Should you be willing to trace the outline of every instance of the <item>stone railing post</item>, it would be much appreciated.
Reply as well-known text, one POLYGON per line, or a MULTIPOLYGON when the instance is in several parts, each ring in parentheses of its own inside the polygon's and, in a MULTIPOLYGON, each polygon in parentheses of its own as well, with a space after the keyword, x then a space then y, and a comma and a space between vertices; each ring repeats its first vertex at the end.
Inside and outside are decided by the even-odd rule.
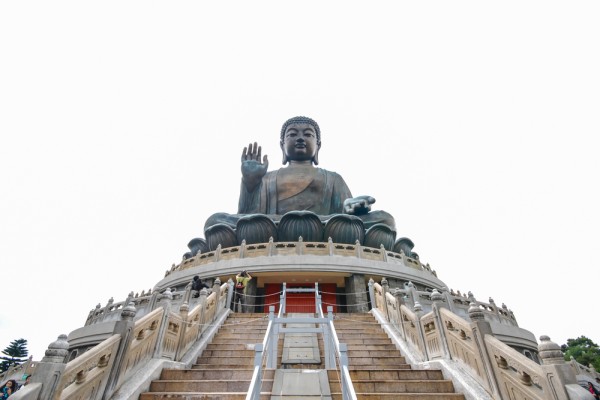
POLYGON ((191 300, 193 294, 191 289, 192 287, 192 281, 185 286, 184 293, 182 300, 182 304, 185 303, 189 304, 191 300))
POLYGON ((213 283, 212 290, 213 293, 216 293, 217 311, 216 311, 217 313, 219 308, 223 308, 221 302, 221 282, 219 278, 217 277, 214 281, 213 283))
POLYGON ((384 276, 381 281, 382 292, 383 306, 383 310, 387 320, 389 323, 391 319, 389 315, 387 303, 387 299, 386 295, 389 290, 389 285, 387 280, 384 276))
POLYGON ((168 328, 171 308, 171 302, 173 298, 170 288, 167 288, 163 294, 158 298, 157 296, 158 305, 163 307, 164 311, 157 337, 156 347, 154 353, 153 358, 162 358, 163 344, 166 332, 168 328))
POLYGON ((488 386, 492 391, 495 398, 501 398, 501 395, 496 378, 493 371, 492 362, 496 362, 491 359, 485 341, 485 336, 488 335, 493 336, 490 324, 485 319, 485 315, 478 305, 474 302, 471 302, 468 311, 469 316, 474 327, 473 332, 474 341, 478 351, 481 356, 484 370, 485 378, 487 380, 488 386))
POLYGON ((398 321, 399 326, 396 327, 400 333, 402 338, 406 340, 406 335, 405 328, 402 317, 401 306, 404 305, 404 301, 403 294, 400 289, 396 289, 391 292, 395 299, 396 303, 396 308, 397 316, 396 320, 398 321))
POLYGON ((409 294, 410 303, 409 301, 410 307, 415 307, 418 302, 420 307, 419 296, 413 283, 409 281, 407 285, 407 286, 409 294))
POLYGON ((202 288, 200 292, 199 299, 199 303, 201 307, 200 310, 199 320, 200 326, 198 330, 198 338, 201 338, 200 337, 203 332, 205 328, 205 325, 207 321, 205 321, 207 315, 206 310, 206 306, 207 302, 208 292, 206 288, 202 288))
POLYGON ((416 301, 414 303, 413 311, 416 316, 416 328, 418 332, 419 338, 424 355, 425 360, 429 360, 429 355, 425 335, 421 321, 421 319, 424 313, 420 302, 416 301))
POLYGON ((149 311, 151 311, 155 310, 159 301, 159 297, 160 293, 158 290, 155 290, 152 294, 149 303, 149 311))
POLYGON ((443 302, 444 296, 435 289, 434 288, 431 295, 432 305, 432 310, 434 314, 434 318, 438 334, 439 332, 439 338, 442 346, 444 359, 451 359, 449 347, 441 316, 440 315, 440 308, 446 308, 443 302))
POLYGON ((118 382, 118 379, 121 372, 123 361, 133 339, 132 331, 135 324, 133 320, 137 311, 132 300, 127 305, 121 312, 121 317, 119 321, 117 321, 113 330, 113 334, 117 334, 121 337, 113 365, 103 394, 102 399, 107 399, 111 397, 118 382))
POLYGON ((233 294, 234 284, 232 279, 230 278, 227 282, 228 287, 227 288, 227 298, 226 303, 224 308, 231 308, 231 304, 233 300, 233 294))
MULTIPOLYGON (((179 361, 182 356, 184 351, 183 346, 185 340, 188 324, 189 304, 186 300, 179 306, 179 311, 181 319, 181 328, 174 359, 175 361, 179 361)), ((191 285, 187 285, 191 287, 191 285)))
POLYGON ((542 364, 541 366, 547 377, 553 376, 557 378, 556 380, 552 379, 548 379, 548 383, 555 392, 558 400, 582 399, 590 393, 578 384, 575 373, 571 367, 565 362, 564 357, 559 345, 551 341, 550 337, 544 335, 540 337, 540 343, 538 346, 538 353, 542 364))
POLYGON ((40 393, 39 399, 53 399, 58 385, 66 367, 66 358, 68 354, 69 345, 67 339, 67 335, 61 334, 57 339, 49 345, 42 360, 38 364, 34 374, 31 379, 31 383, 39 383, 43 385, 40 393))
POLYGON ((448 292, 448 288, 444 286, 443 288, 442 286, 442 295, 446 301, 446 305, 447 309, 456 314, 455 305, 454 307, 454 302, 449 291, 448 292))
POLYGON ((377 307, 377 303, 375 294, 374 289, 374 281, 371 277, 368 282, 369 299, 370 299, 371 304, 371 308, 376 309, 377 307))

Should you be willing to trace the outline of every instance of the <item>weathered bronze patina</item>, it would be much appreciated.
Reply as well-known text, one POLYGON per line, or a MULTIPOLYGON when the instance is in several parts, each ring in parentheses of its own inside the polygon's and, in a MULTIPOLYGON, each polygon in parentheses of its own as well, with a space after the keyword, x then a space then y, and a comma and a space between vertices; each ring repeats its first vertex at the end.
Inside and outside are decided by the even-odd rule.
POLYGON ((281 130, 280 144, 283 155, 283 164, 288 166, 274 171, 267 172, 269 162, 266 155, 261 157, 261 148, 256 142, 244 148, 241 158, 242 180, 238 210, 237 214, 218 213, 210 217, 205 224, 206 229, 218 223, 223 223, 235 228, 239 219, 247 214, 266 214, 274 221, 278 222, 285 213, 292 211, 310 211, 318 215, 322 221, 326 221, 336 214, 354 215, 360 218, 367 228, 379 222, 395 228, 393 216, 383 211, 371 211, 371 206, 376 200, 370 196, 352 197, 350 190, 341 176, 335 172, 316 167, 318 163, 318 153, 321 146, 320 126, 313 120, 306 117, 294 117, 285 122, 281 130))

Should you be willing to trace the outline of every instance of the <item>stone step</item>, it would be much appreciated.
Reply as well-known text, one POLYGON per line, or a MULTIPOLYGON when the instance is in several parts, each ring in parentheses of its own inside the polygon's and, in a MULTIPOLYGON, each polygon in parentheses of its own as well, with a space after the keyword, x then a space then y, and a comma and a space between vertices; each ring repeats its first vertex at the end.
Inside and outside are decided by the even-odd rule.
POLYGON ((241 365, 239 366, 248 365, 254 365, 254 354, 248 356, 242 357, 244 356, 217 357, 215 356, 207 358, 203 358, 197 361, 202 361, 199 363, 193 365, 195 366, 204 364, 211 365, 241 365))
POLYGON ((366 357, 356 356, 356 357, 349 354, 348 357, 348 366, 359 366, 372 365, 377 366, 402 365, 406 364, 404 357, 392 356, 386 357, 384 356, 380 357, 376 357, 364 356, 366 357))
POLYGON ((261 343, 264 338, 265 334, 259 334, 251 333, 245 334, 237 333, 223 332, 223 333, 217 333, 219 340, 228 339, 236 339, 238 343, 261 343))
POLYGON ((364 338, 355 338, 349 337, 344 339, 340 338, 339 339, 340 343, 345 343, 349 345, 352 344, 372 345, 385 344, 389 344, 391 343, 389 338, 378 338, 374 339, 364 338))
MULTIPOLYGON (((253 368, 239 369, 222 369, 212 368, 207 370, 191 369, 179 370, 165 369, 162 371, 160 379, 163 380, 234 380, 245 380, 250 381, 253 373, 253 368)), ((262 376, 266 379, 273 379, 275 370, 273 369, 265 369, 262 376)), ((382 379, 389 379, 382 375, 382 379)))
MULTIPOLYGON (((245 392, 222 392, 200 393, 192 393, 188 392, 180 393, 161 393, 147 392, 140 395, 139 400, 245 400, 247 393, 245 392)), ((260 393, 260 400, 270 400, 271 396, 270 392, 260 393)), ((340 399, 342 398, 340 393, 340 399)))
MULTIPOLYGON (((200 392, 206 393, 215 392, 247 392, 250 385, 250 380, 160 380, 156 381, 153 381, 150 386, 150 392, 191 392, 195 393, 200 392)), ((262 384, 261 391, 270 392, 273 385, 273 379, 263 379, 262 384)))
POLYGON ((349 351, 359 350, 359 351, 363 350, 370 351, 398 351, 394 344, 380 344, 366 345, 362 343, 358 344, 350 344, 346 343, 349 351))
POLYGON ((358 324, 338 325, 334 324, 336 331, 341 332, 346 332, 350 333, 355 332, 382 332, 380 324, 374 325, 358 324))
POLYGON ((228 349, 216 349, 212 350, 207 350, 203 351, 199 359, 205 359, 211 357, 234 357, 232 356, 241 357, 253 357, 255 354, 255 350, 251 349, 232 349, 234 350, 228 349))
POLYGON ((395 350, 374 350, 352 349, 348 349, 348 356, 351 357, 392 357, 403 358, 398 350, 394 349, 395 350))
MULTIPOLYGON (((454 388, 452 382, 447 380, 406 380, 402 381, 388 380, 373 380, 367 381, 357 380, 353 380, 353 385, 356 393, 362 393, 448 393, 454 393, 454 388)), ((341 392, 339 380, 334 380, 330 382, 330 388, 332 392, 341 392)))
POLYGON ((349 371, 358 370, 393 370, 398 369, 409 370, 413 367, 409 364, 402 364, 398 364, 384 365, 355 365, 349 364, 349 371))
MULTIPOLYGON (((453 393, 433 393, 435 394, 427 393, 357 393, 357 400, 465 400, 465 395, 453 393)), ((341 392, 332 392, 331 394, 332 400, 343 400, 341 392)), ((147 400, 141 398, 139 400, 147 400)))
POLYGON ((368 339, 372 340, 374 339, 387 340, 390 344, 390 339, 385 333, 381 331, 377 333, 362 333, 360 330, 355 333, 343 333, 337 332, 337 335, 340 341, 344 341, 346 339, 368 339))
MULTIPOLYGON (((436 380, 443 380, 443 375, 441 370, 424 370, 402 369, 372 370, 354 369, 350 369, 350 375, 352 380, 392 380, 425 380, 429 379, 436 380)), ((329 370, 328 372, 330 379, 337 379, 338 375, 338 372, 334 370, 329 370)))
POLYGON ((196 370, 211 370, 216 368, 221 369, 226 369, 226 368, 235 370, 239 369, 243 370, 253 366, 253 359, 252 362, 242 363, 244 364, 236 363, 238 364, 232 363, 225 363, 221 364, 209 363, 196 363, 191 366, 191 369, 196 370))

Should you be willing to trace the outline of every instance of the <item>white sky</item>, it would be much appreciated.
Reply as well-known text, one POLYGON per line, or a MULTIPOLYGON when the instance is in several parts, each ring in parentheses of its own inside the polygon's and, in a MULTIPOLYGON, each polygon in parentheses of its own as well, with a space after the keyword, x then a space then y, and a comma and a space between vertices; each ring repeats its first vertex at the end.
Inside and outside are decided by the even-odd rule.
POLYGON ((35 360, 41 359, 49 342, 83 325, 90 309, 112 297, 122 302, 130 291, 149 290, 184 253, 189 239, 203 235, 204 220, 215 211, 237 211, 241 149, 251 141, 259 141, 273 169, 280 167, 279 128, 288 117, 307 114, 320 124, 322 132, 321 167, 341 173, 354 195, 369 194, 378 199, 373 208, 389 211, 397 219, 398 235, 412 238, 423 262, 429 262, 451 289, 473 292, 483 302, 490 297, 513 310, 521 327, 559 343, 584 334, 600 344, 598 249, 600 218, 598 139, 600 131, 600 3, 593 1, 483 1, 360 2, 356 1, 122 2, 51 2, 5 1, 0 3, 0 264, 2 272, 0 299, 0 351, 16 338, 26 338, 35 360))

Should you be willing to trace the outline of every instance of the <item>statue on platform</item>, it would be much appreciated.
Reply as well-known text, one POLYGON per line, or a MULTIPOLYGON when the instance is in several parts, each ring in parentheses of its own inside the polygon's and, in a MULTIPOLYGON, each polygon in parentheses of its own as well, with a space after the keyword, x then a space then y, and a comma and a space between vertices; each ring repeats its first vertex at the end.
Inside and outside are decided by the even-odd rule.
POLYGON ((353 198, 349 189, 342 177, 337 173, 315 167, 318 163, 318 155, 321 145, 321 138, 319 126, 314 120, 306 117, 294 117, 285 122, 281 130, 280 144, 283 155, 283 165, 290 164, 275 171, 267 172, 269 162, 266 154, 261 160, 261 147, 254 143, 244 148, 241 158, 242 184, 241 183, 238 214, 217 213, 208 219, 205 228, 218 223, 225 223, 234 227, 241 216, 256 213, 271 215, 276 222, 281 216, 290 211, 304 210, 311 211, 325 219, 329 216, 342 213, 359 216, 368 227, 376 223, 385 223, 393 228, 394 221, 391 215, 383 211, 371 211, 371 206, 376 200, 370 196, 362 196, 353 198))
POLYGON ((395 219, 387 212, 378 210, 372 211, 371 206, 376 200, 370 196, 353 197, 343 178, 337 173, 316 167, 319 163, 318 154, 321 147, 321 133, 318 124, 308 117, 293 117, 283 124, 280 136, 280 145, 283 155, 283 168, 267 172, 269 164, 267 155, 262 156, 262 148, 255 143, 244 148, 241 157, 242 180, 237 214, 215 213, 205 222, 205 232, 210 250, 219 243, 224 247, 237 244, 243 240, 254 243, 272 237, 281 241, 298 239, 297 233, 305 240, 326 241, 328 237, 334 236, 343 243, 363 242, 370 237, 372 241, 364 244, 378 247, 384 243, 375 243, 384 240, 386 248, 391 249, 395 239, 395 219))

